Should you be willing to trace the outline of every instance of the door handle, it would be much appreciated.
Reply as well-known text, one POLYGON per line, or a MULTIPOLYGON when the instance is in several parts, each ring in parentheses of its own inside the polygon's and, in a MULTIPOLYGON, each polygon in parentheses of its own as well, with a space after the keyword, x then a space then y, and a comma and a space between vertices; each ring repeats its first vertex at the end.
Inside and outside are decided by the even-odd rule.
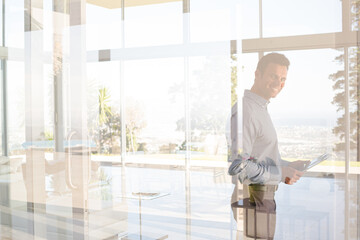
MULTIPOLYGON (((76 132, 77 131, 71 131, 68 138, 68 153, 66 159, 66 182, 69 188, 73 189, 74 190, 78 189, 78 187, 74 185, 72 181, 71 164, 71 156, 73 155, 71 151, 71 144, 70 146, 71 139, 76 132)), ((91 149, 90 142, 89 140, 87 141, 88 147, 88 155, 89 153, 88 160, 88 178, 87 180, 88 184, 90 183, 91 179, 91 149)), ((88 139, 90 139, 89 136, 88 134, 88 139)), ((83 155, 83 153, 79 154, 82 155, 83 155)))
POLYGON ((73 131, 72 132, 71 131, 67 140, 68 142, 68 152, 66 158, 66 183, 69 188, 73 190, 76 190, 77 188, 72 182, 72 178, 71 169, 70 165, 71 165, 70 159, 71 153, 70 141, 72 137, 72 136, 77 132, 73 131))

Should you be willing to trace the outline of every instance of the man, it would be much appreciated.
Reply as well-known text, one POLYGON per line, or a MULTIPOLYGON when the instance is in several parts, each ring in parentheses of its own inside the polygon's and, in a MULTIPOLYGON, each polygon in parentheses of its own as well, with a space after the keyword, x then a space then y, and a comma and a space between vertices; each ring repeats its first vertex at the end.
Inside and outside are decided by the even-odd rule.
MULTIPOLYGON (((276 205, 274 199, 274 195, 278 185, 281 181, 290 185, 296 183, 303 174, 302 170, 309 161, 302 161, 288 162, 281 159, 278 147, 278 141, 276 132, 267 109, 270 99, 276 97, 284 87, 290 62, 284 55, 276 53, 270 53, 262 58, 258 63, 255 75, 255 80, 251 90, 245 90, 243 100, 243 141, 242 152, 238 159, 234 160, 229 168, 229 174, 234 175, 238 174, 239 181, 244 184, 244 190, 249 190, 249 203, 256 208, 258 212, 275 213, 276 205)), ((268 232, 266 237, 273 238, 275 227, 275 216, 272 217, 269 222, 263 220, 258 228, 267 228, 268 232)), ((258 230, 257 237, 264 237, 264 231, 259 234, 258 230)), ((263 217, 259 216, 257 218, 259 222, 263 217)))

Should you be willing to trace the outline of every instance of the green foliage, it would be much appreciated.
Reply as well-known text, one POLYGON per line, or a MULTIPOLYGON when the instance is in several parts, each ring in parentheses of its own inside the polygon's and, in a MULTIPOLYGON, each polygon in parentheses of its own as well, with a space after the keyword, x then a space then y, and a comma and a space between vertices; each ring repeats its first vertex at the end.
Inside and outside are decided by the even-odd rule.
MULTIPOLYGON (((109 105, 111 96, 107 88, 104 87, 99 89, 98 96, 98 123, 97 130, 98 136, 97 136, 99 151, 101 153, 111 153, 111 148, 113 144, 113 136, 119 132, 115 131, 120 128, 116 124, 119 119, 119 115, 114 115, 109 105), (113 129, 114 125, 116 129, 113 129)), ((120 126, 121 129, 121 124, 120 126)))
POLYGON ((117 141, 114 141, 114 137, 119 139, 121 135, 121 119, 120 114, 116 113, 111 114, 113 115, 107 117, 107 121, 104 123, 98 126, 98 145, 100 148, 100 153, 108 153, 108 154, 112 153, 112 149, 114 145, 117 141))
MULTIPOLYGON (((139 144, 137 142, 137 137, 140 132, 146 125, 145 117, 144 112, 143 106, 137 101, 129 99, 127 102, 126 115, 126 139, 127 151, 131 151, 134 152, 138 151, 139 144)), ((145 149, 145 145, 141 146, 145 149)))
POLYGON ((171 154, 175 152, 177 145, 178 144, 170 143, 169 144, 165 144, 159 147, 160 153, 167 154, 171 154))
MULTIPOLYGON (((195 79, 192 79, 189 91, 191 100, 190 110, 191 114, 190 120, 191 130, 198 132, 203 136, 210 134, 223 134, 227 115, 230 108, 230 102, 231 100, 229 96, 230 90, 229 72, 223 70, 229 67, 229 61, 227 58, 219 57, 210 57, 207 58, 203 68, 198 70, 194 71, 195 79)), ((184 93, 184 84, 176 84, 170 88, 169 92, 174 95, 178 93, 184 93)), ((177 131, 185 131, 185 116, 177 121, 177 131)))
MULTIPOLYGON (((350 134, 350 149, 356 149, 359 142, 359 99, 360 90, 359 92, 360 81, 359 74, 360 55, 359 48, 355 47, 353 48, 349 48, 348 52, 349 66, 348 80, 349 82, 349 95, 350 127, 349 126, 350 134)), ((339 137, 342 142, 335 144, 334 151, 345 151, 345 142, 346 124, 347 126, 345 115, 346 100, 345 91, 345 70, 339 70, 339 71, 329 76, 329 79, 333 81, 333 88, 335 95, 332 102, 337 108, 337 110, 341 115, 337 120, 337 125, 333 129, 333 133, 339 137)), ((340 55, 336 57, 335 61, 341 64, 344 62, 344 55, 343 50, 340 55)))
POLYGON ((46 141, 54 140, 54 138, 53 131, 51 131, 47 130, 46 132, 45 130, 44 137, 46 141))
POLYGON ((236 93, 238 83, 237 80, 237 54, 231 54, 231 106, 233 106, 238 100, 237 91, 236 93))
MULTIPOLYGON (((113 149, 115 149, 115 145, 120 145, 121 129, 121 114, 110 106, 111 101, 111 96, 109 90, 105 87, 101 87, 98 92, 98 106, 97 104, 98 112, 98 118, 96 123, 93 127, 93 132, 92 134, 96 139, 99 153, 104 153, 109 154, 113 153, 113 149)), ((127 118, 126 127, 126 149, 133 152, 140 151, 146 151, 145 143, 139 144, 137 142, 137 136, 145 125, 145 122, 143 114, 143 109, 136 103, 130 101, 127 105, 126 114, 127 118)))
MULTIPOLYGON (((190 115, 191 143, 198 142, 203 142, 208 135, 219 135, 224 136, 225 128, 227 119, 230 114, 231 106, 235 104, 238 100, 237 91, 237 54, 232 54, 230 58, 223 56, 212 56, 206 58, 202 69, 198 69, 193 72, 195 78, 191 79, 189 88, 190 100, 190 115)), ((184 83, 180 83, 171 87, 169 91, 172 95, 173 99, 177 96, 185 93, 184 83)), ((186 127, 185 116, 176 121, 177 131, 185 131, 186 127)), ((179 150, 186 150, 186 143, 184 142, 179 146, 179 150)), ((201 148, 190 145, 191 151, 200 151, 201 148)), ((217 148, 214 153, 217 154, 217 148)))
POLYGON ((107 88, 104 87, 99 89, 99 93, 98 97, 99 101, 98 100, 99 106, 99 123, 100 125, 106 123, 108 119, 112 114, 111 107, 109 106, 110 98, 111 97, 109 92, 107 88))
POLYGON ((137 151, 141 151, 145 153, 147 152, 146 143, 142 142, 143 143, 138 143, 137 151))
MULTIPOLYGON (((200 151, 202 150, 198 147, 194 145, 190 144, 190 148, 189 146, 190 151, 200 151)), ((186 141, 183 141, 181 145, 179 146, 179 150, 185 151, 186 149, 186 141)))

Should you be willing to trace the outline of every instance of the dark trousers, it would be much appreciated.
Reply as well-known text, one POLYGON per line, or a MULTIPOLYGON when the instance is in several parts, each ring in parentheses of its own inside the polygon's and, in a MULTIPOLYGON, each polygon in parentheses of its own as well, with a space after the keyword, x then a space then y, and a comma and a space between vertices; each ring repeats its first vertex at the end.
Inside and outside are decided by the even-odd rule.
POLYGON ((248 189, 250 197, 249 198, 250 205, 254 206, 255 208, 249 211, 246 217, 248 221, 244 221, 250 226, 245 226, 248 230, 248 237, 263 239, 273 239, 275 233, 276 221, 276 203, 274 198, 275 192, 277 189, 277 185, 270 185, 250 184, 248 189))

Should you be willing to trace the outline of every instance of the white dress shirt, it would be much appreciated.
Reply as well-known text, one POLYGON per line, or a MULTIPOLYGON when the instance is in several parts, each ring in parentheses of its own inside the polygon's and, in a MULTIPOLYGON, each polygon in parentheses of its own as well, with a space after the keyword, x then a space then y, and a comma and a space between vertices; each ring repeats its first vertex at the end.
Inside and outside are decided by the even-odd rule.
POLYGON ((245 90, 243 100, 243 134, 242 138, 243 142, 243 149, 239 159, 234 160, 229 169, 229 173, 232 175, 239 173, 239 180, 243 183, 251 183, 273 185, 277 185, 281 180, 281 165, 287 165, 287 162, 281 159, 278 148, 278 141, 276 132, 269 114, 267 108, 269 101, 248 90, 245 90))

